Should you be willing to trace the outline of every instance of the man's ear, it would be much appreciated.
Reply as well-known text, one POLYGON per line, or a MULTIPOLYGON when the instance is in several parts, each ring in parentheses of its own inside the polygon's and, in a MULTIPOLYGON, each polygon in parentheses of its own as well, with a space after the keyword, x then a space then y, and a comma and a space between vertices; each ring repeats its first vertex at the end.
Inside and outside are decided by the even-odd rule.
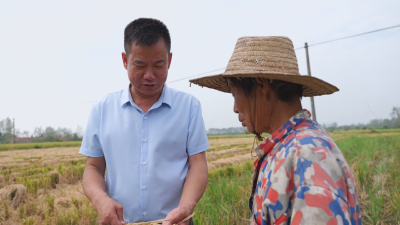
POLYGON ((121 54, 123 63, 125 69, 127 70, 128 56, 127 57, 126 53, 122 52, 121 54))
POLYGON ((261 78, 256 78, 256 82, 259 89, 260 88, 263 95, 266 96, 266 95, 270 90, 270 86, 268 80, 269 79, 261 78))
POLYGON ((168 62, 168 69, 169 69, 171 64, 172 58, 172 52, 169 53, 168 62))

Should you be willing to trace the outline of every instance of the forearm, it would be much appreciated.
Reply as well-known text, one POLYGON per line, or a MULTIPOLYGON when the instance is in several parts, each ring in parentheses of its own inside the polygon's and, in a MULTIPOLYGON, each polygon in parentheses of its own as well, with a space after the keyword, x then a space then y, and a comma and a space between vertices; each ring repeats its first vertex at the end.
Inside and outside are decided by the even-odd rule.
POLYGON ((187 207, 191 211, 193 211, 197 203, 202 196, 206 188, 208 181, 208 170, 207 163, 205 157, 205 153, 199 153, 204 155, 204 157, 196 159, 189 167, 189 169, 184 186, 182 196, 178 207, 187 207))
POLYGON ((93 166, 87 166, 85 169, 83 176, 82 184, 84 192, 87 197, 92 203, 95 208, 97 204, 96 205, 97 200, 103 197, 107 197, 106 190, 106 186, 104 178, 104 175, 102 175, 100 170, 93 166))

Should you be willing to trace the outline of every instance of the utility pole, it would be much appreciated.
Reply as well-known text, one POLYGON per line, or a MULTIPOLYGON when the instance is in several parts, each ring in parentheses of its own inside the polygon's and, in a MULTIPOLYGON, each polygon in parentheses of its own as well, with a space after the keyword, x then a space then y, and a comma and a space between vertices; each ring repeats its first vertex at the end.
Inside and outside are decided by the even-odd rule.
POLYGON ((15 143, 15 118, 13 118, 13 136, 12 139, 14 145, 15 143))
MULTIPOLYGON (((307 65, 308 75, 311 76, 311 72, 309 59, 308 46, 307 42, 306 41, 305 46, 306 53, 307 65)), ((315 108, 314 97, 312 96, 310 98, 311 100, 312 114, 312 118, 315 122, 316 120, 316 113, 315 108)))

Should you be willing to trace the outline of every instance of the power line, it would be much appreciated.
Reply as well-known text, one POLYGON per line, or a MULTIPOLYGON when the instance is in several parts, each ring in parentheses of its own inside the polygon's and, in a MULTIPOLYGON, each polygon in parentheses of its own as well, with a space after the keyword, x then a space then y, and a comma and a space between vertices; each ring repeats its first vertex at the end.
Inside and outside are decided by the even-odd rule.
POLYGON ((186 77, 172 81, 168 82, 165 83, 171 83, 183 80, 190 78, 195 77, 209 73, 221 70, 227 68, 225 67, 217 69, 210 71, 206 72, 191 76, 187 77, 186 77))
MULTIPOLYGON (((89 101, 91 102, 82 103, 70 106, 57 109, 44 112, 32 115, 35 116, 40 115, 48 113, 62 110, 78 106, 83 105, 84 105, 96 102, 97 101, 89 101)), ((183 80, 190 78, 195 77, 209 73, 221 70, 227 68, 225 67, 217 69, 210 71, 209 71, 202 73, 187 77, 171 81, 165 83, 171 83, 183 80)))
MULTIPOLYGON (((400 27, 400 25, 395 25, 397 26, 393 26, 384 28, 371 31, 358 34, 344 37, 331 40, 318 43, 308 45, 308 47, 314 46, 318 45, 332 42, 345 39, 359 36, 372 33, 381 31, 395 28, 400 27)), ((299 47, 301 48, 296 48, 295 50, 301 49, 305 47, 299 47)))
MULTIPOLYGON (((375 30, 362 33, 354 35, 344 37, 331 40, 317 43, 308 45, 308 47, 324 44, 340 40, 351 38, 359 36, 368 34, 382 31, 395 28, 400 27, 400 25, 396 25, 394 26, 388 27, 375 30)), ((190 76, 175 80, 167 82, 165 83, 172 83, 184 80, 202 75, 220 70, 227 68, 225 67, 217 69, 210 71, 201 73, 196 75, 190 76)), ((34 116, 48 113, 62 110, 74 107, 91 103, 96 102, 94 101, 89 101, 91 102, 82 103, 75 105, 70 106, 41 113, 33 115, 34 116)), ((298 47, 300 48, 296 48, 293 50, 297 50, 305 48, 306 47, 298 47)))
POLYGON ((90 104, 88 103, 93 103, 96 101, 89 101, 91 102, 82 103, 70 106, 57 109, 44 112, 43 112, 36 114, 32 115, 35 116, 40 115, 48 113, 62 110, 78 106, 83 105, 90 104))

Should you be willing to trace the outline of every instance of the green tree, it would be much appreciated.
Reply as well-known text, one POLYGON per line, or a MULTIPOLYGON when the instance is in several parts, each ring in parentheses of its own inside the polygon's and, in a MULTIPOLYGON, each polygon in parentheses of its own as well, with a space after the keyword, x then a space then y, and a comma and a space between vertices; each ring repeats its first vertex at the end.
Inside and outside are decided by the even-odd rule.
POLYGON ((72 129, 64 128, 58 128, 56 132, 59 137, 63 137, 66 139, 64 140, 68 140, 72 139, 73 134, 71 130, 72 129))
POLYGON ((52 127, 46 127, 45 131, 44 129, 44 134, 43 134, 45 141, 55 141, 56 137, 57 137, 57 133, 55 129, 52 127))
POLYGON ((13 137, 13 126, 12 121, 11 119, 7 117, 6 119, 0 121, 0 141, 2 143, 10 143, 13 137))
POLYGON ((35 127, 34 129, 33 136, 36 137, 43 137, 44 131, 42 127, 35 127))
POLYGON ((390 114, 391 117, 393 122, 393 127, 398 128, 400 128, 400 107, 394 107, 393 106, 392 111, 390 114))

